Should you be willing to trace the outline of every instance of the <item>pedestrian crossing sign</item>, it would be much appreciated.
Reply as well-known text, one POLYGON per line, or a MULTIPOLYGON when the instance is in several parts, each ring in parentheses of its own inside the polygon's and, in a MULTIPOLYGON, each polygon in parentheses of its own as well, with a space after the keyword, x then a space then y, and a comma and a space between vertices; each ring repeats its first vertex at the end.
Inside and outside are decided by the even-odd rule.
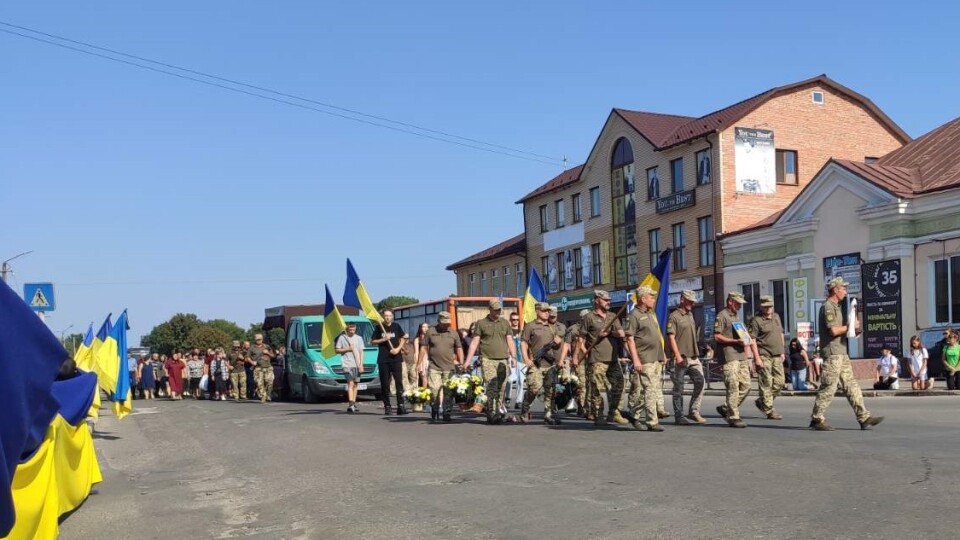
POLYGON ((29 283, 24 285, 24 300, 33 311, 40 312, 49 312, 55 310, 55 305, 54 288, 52 283, 29 283))

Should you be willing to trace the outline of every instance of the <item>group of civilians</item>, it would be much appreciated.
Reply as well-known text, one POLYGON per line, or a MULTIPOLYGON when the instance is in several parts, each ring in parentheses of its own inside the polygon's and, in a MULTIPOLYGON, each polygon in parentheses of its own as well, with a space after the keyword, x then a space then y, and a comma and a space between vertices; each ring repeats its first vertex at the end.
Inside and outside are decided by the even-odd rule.
MULTIPOLYGON (((919 391, 933 389, 933 378, 929 376, 929 368, 931 359, 927 349, 922 344, 921 339, 917 334, 910 338, 909 348, 906 352, 905 359, 911 382, 911 389, 919 391)), ((942 363, 948 391, 960 389, 960 335, 957 330, 948 328, 943 331, 943 346, 939 359, 933 359, 942 363)), ((881 347, 881 356, 878 360, 874 388, 881 390, 896 390, 900 389, 899 381, 901 373, 900 359, 892 354, 892 349, 888 344, 881 347)))
MULTIPOLYGON (((231 369, 227 354, 223 348, 209 348, 204 355, 198 347, 186 352, 175 351, 170 355, 154 353, 136 358, 132 353, 128 355, 127 364, 133 398, 149 400, 162 397, 180 401, 185 397, 226 401, 231 389, 230 373, 231 369), (201 383, 206 376, 206 382, 201 389, 201 383)), ((245 370, 250 372, 245 379, 246 385, 238 394, 250 399, 257 399, 253 366, 245 366, 245 370)), ((281 358, 285 351, 282 346, 273 351, 274 357, 281 358)))

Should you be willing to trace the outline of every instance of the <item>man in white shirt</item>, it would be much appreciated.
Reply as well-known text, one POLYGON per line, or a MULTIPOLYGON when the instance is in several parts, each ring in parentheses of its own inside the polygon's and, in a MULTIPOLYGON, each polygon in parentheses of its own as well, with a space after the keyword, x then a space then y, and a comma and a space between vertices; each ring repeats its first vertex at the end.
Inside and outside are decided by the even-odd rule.
POLYGON ((363 354, 365 346, 362 336, 356 335, 356 323, 348 322, 344 333, 340 334, 335 343, 335 352, 341 355, 341 363, 347 384, 348 402, 347 412, 352 413, 358 412, 356 401, 358 388, 358 382, 363 371, 363 354))

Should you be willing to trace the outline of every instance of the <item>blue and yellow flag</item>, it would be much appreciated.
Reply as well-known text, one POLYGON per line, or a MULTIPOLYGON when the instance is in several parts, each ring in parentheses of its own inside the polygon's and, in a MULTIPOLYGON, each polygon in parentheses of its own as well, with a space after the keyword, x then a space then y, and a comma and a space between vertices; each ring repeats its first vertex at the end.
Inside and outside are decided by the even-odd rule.
POLYGON ((119 421, 132 411, 132 396, 130 385, 129 374, 127 368, 127 330, 129 330, 127 311, 125 309, 110 332, 109 339, 114 342, 116 351, 116 358, 111 360, 116 365, 110 365, 108 369, 114 370, 116 381, 112 390, 111 398, 113 402, 113 410, 119 421))
POLYGON ((88 372, 94 372, 93 365, 92 345, 94 338, 93 328, 92 323, 90 323, 81 344, 75 352, 74 359, 76 365, 78 369, 88 372))
POLYGON ((95 336, 91 346, 91 351, 93 366, 93 370, 97 375, 99 387, 105 390, 109 395, 115 387, 117 374, 116 370, 109 368, 113 364, 116 357, 116 342, 109 338, 113 328, 112 317, 112 313, 108 315, 95 336))
POLYGON ((536 319, 536 302, 547 302, 547 293, 539 276, 535 268, 531 268, 528 284, 523 300, 523 317, 524 323, 528 323, 536 319))
POLYGON ((347 260, 347 276, 345 288, 343 296, 343 304, 349 306, 357 308, 371 321, 377 323, 382 323, 383 319, 374 305, 364 286, 356 272, 349 258, 347 260))
POLYGON ((648 286, 657 291, 657 300, 655 306, 655 313, 659 323, 662 336, 666 334, 666 325, 668 313, 669 288, 670 280, 670 262, 672 250, 668 249, 660 254, 658 262, 651 272, 645 277, 639 286, 648 286))
POLYGON ((0 281, 0 409, 2 416, 0 423, 0 537, 6 537, 13 527, 15 515, 12 487, 14 473, 22 457, 36 451, 44 441, 49 427, 60 407, 52 392, 53 383, 62 364, 69 358, 69 354, 53 334, 17 293, 0 281))
POLYGON ((329 287, 325 283, 325 289, 326 295, 323 326, 321 341, 321 352, 325 359, 336 355, 335 344, 337 337, 345 330, 346 325, 336 305, 333 300, 329 287))

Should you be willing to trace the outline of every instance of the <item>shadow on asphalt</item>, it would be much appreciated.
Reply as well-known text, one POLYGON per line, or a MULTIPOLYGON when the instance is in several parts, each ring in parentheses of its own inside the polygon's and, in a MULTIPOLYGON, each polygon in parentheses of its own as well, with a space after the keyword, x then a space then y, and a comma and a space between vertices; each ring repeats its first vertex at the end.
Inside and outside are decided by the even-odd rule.
POLYGON ((92 435, 92 439, 113 440, 118 440, 122 438, 118 436, 111 435, 107 433, 94 432, 92 435))

